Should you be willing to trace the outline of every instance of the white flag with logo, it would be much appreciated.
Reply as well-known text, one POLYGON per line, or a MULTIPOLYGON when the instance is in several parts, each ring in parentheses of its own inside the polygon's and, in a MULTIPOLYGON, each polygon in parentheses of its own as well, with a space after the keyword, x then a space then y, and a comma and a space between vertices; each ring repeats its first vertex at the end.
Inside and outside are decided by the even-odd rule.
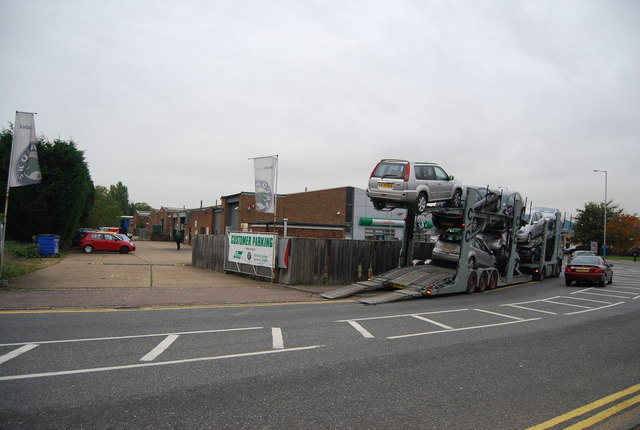
POLYGON ((275 184, 278 156, 270 156, 266 157, 254 158, 255 184, 256 212, 263 213, 275 213, 275 184))
POLYGON ((41 173, 38 161, 35 126, 33 113, 16 112, 16 119, 14 128, 8 179, 9 183, 9 187, 16 187, 41 183, 41 173))

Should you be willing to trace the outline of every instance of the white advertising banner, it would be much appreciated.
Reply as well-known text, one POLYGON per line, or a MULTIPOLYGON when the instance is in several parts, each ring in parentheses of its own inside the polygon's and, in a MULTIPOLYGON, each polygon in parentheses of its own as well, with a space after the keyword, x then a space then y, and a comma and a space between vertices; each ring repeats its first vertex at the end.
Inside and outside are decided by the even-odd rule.
POLYGON ((270 156, 266 157, 254 158, 255 186, 256 212, 261 213, 275 213, 275 204, 276 194, 275 196, 277 166, 278 160, 277 156, 270 156))
POLYGON ((16 187, 41 183, 41 173, 38 161, 36 142, 36 133, 33 113, 20 112, 16 112, 16 121, 14 127, 13 141, 11 152, 11 162, 9 166, 9 174, 8 179, 9 187, 16 187))
POLYGON ((228 235, 228 261, 238 263, 274 268, 276 260, 277 235, 273 233, 258 233, 230 232, 228 235))

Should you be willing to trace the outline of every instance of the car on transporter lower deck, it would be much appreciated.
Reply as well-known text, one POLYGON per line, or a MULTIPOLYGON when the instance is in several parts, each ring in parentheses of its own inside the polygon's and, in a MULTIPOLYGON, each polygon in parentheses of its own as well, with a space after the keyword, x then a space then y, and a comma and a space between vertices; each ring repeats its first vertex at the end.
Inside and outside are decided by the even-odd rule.
POLYGON ((427 204, 433 202, 448 201, 452 207, 462 207, 463 184, 452 176, 448 175, 444 169, 435 163, 417 162, 395 159, 383 159, 375 167, 370 176, 366 193, 373 203, 374 207, 379 210, 398 208, 406 208, 414 210, 416 214, 423 214, 427 209, 427 204))

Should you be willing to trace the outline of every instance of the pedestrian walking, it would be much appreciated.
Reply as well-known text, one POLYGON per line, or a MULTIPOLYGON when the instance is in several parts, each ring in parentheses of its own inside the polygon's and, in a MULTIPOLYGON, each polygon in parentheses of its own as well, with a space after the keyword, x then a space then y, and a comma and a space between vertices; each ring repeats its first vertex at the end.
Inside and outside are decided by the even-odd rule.
POLYGON ((174 235, 174 239, 176 243, 177 247, 177 250, 180 250, 180 245, 182 237, 182 235, 180 231, 176 231, 174 235))

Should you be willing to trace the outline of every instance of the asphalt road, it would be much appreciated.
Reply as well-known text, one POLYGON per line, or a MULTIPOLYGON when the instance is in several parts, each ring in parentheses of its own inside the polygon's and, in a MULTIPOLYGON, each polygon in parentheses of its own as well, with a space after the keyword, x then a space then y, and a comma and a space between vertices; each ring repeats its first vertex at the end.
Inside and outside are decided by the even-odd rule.
POLYGON ((614 284, 605 288, 565 287, 562 278, 470 295, 454 295, 376 306, 329 302, 264 306, 210 307, 191 309, 134 311, 0 314, 0 428, 200 428, 233 429, 249 428, 450 429, 524 429, 560 416, 558 426, 541 428, 564 428, 603 413, 611 418, 596 420, 596 428, 626 428, 639 423, 640 365, 640 267, 616 263, 614 284), (621 396, 570 419, 566 414, 617 393, 621 396))

